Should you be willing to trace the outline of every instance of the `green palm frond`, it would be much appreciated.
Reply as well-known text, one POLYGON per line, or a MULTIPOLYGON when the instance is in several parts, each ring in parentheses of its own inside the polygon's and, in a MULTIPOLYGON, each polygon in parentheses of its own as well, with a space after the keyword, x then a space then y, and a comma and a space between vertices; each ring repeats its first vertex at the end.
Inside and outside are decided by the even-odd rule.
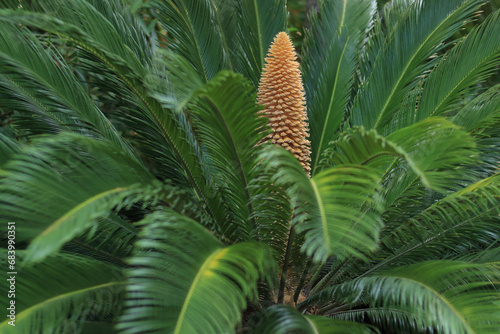
POLYGON ((0 3, 0 9, 15 9, 19 7, 19 1, 17 0, 1 0, 0 3))
POLYGON ((124 333, 171 333, 213 333, 232 332, 241 316, 241 312, 247 305, 246 298, 257 299, 257 279, 262 278, 265 282, 276 268, 270 248, 258 243, 240 243, 226 247, 216 238, 197 223, 173 212, 158 212, 145 218, 142 222, 144 228, 130 263, 133 267, 129 271, 128 298, 125 311, 118 326, 124 333))
POLYGON ((354 127, 340 134, 337 141, 330 143, 324 154, 320 167, 324 169, 330 166, 339 166, 349 164, 359 164, 366 165, 379 169, 381 173, 387 173, 387 180, 391 185, 391 195, 387 196, 390 205, 395 200, 392 196, 398 191, 403 191, 418 178, 425 187, 439 191, 445 191, 444 185, 450 186, 450 180, 460 179, 461 175, 464 171, 451 168, 469 163, 476 152, 473 138, 451 122, 441 118, 435 118, 426 120, 412 126, 403 128, 386 137, 381 136, 373 129, 368 131, 363 128, 354 127), (395 172, 402 176, 397 179, 399 186, 392 188, 395 172), (404 182, 400 182, 402 177, 406 178, 404 182))
POLYGON ((165 108, 180 112, 193 97, 196 92, 203 86, 204 82, 199 76, 196 71, 188 61, 182 57, 168 50, 160 49, 151 70, 148 74, 146 81, 146 85, 150 95, 162 104, 165 108))
MULTIPOLYGON (((269 131, 255 96, 268 48, 276 34, 287 30, 287 0, 0 0, 0 217, 16 231, 16 327, 0 321, 0 333, 285 333, 496 333, 500 327, 499 297, 500 267, 500 175, 500 98, 498 82, 500 10, 487 0, 322 0, 309 17, 303 43, 296 34, 307 99, 312 169, 312 178, 290 152, 263 141, 269 131)), ((13 230, 0 230, 0 264, 7 268, 13 230)), ((0 304, 9 305, 11 297, 2 294, 0 304)), ((10 282, 5 279, 0 288, 8 292, 10 282)))
MULTIPOLYGON (((91 11, 97 10, 96 18, 105 18, 105 24, 110 24, 116 32, 116 35, 123 44, 126 49, 124 59, 131 64, 134 64, 134 68, 138 68, 139 63, 146 67, 151 64, 152 57, 154 48, 150 46, 145 35, 140 28, 142 24, 141 20, 133 16, 123 1, 109 0, 85 0, 93 7, 91 11), (128 53, 133 54, 138 61, 136 61, 131 57, 129 58, 128 53)), ((102 32, 97 31, 91 35, 102 43, 105 41, 106 31, 102 32)), ((49 10, 54 10, 51 6, 49 10)), ((86 27, 84 31, 89 31, 86 27)), ((66 16, 65 10, 63 15, 66 16)))
POLYGON ((225 65, 224 69, 238 72, 237 67, 238 60, 237 60, 235 51, 237 42, 237 26, 239 21, 239 17, 237 13, 241 2, 240 0, 210 0, 211 4, 214 9, 215 22, 220 26, 221 36, 221 42, 224 53, 225 61, 225 65))
MULTIPOLYGON (((495 306, 499 299, 498 286, 498 281, 500 277, 500 268, 497 262, 486 264, 473 264, 457 261, 430 261, 408 266, 404 266, 386 271, 375 276, 365 277, 341 284, 328 289, 316 296, 311 297, 310 301, 315 300, 351 301, 349 303, 370 305, 361 315, 355 308, 354 311, 331 308, 329 315, 336 318, 355 320, 367 314, 370 318, 370 309, 374 308, 377 312, 378 321, 391 324, 392 320, 398 322, 399 317, 394 317, 393 312, 400 311, 414 317, 415 321, 404 323, 405 330, 418 332, 429 331, 452 334, 471 333, 496 333, 500 324, 500 315, 495 306)), ((395 322, 396 327, 404 324, 395 322)))
POLYGON ((361 258, 377 248, 379 232, 383 225, 379 217, 382 204, 381 199, 377 196, 378 184, 380 178, 375 170, 359 165, 349 165, 330 168, 310 178, 305 173, 296 159, 292 159, 291 155, 280 149, 274 149, 266 151, 265 156, 268 166, 277 165, 279 169, 274 178, 277 184, 286 187, 289 195, 296 207, 293 221, 298 232, 305 232, 305 239, 302 250, 316 261, 325 261, 328 256, 334 255, 340 258, 350 255, 361 258))
MULTIPOLYGON (((326 147, 328 142, 332 140, 335 133, 339 130, 341 123, 344 118, 353 81, 353 73, 355 68, 356 52, 356 47, 359 43, 359 35, 347 34, 346 29, 332 40, 331 48, 327 54, 327 58, 320 63, 326 63, 329 65, 319 67, 316 73, 312 73, 306 72, 304 78, 306 90, 306 95, 309 102, 308 114, 310 122, 310 134, 311 142, 312 162, 311 173, 315 175, 320 158, 326 147)), ((314 56, 310 59, 317 59, 314 56)), ((304 66, 308 66, 307 62, 304 66)))
POLYGON ((500 10, 488 17, 486 21, 476 28, 445 55, 429 75, 424 84, 421 101, 415 113, 417 121, 432 116, 437 116, 453 110, 453 107, 465 93, 469 89, 493 74, 497 68, 500 57, 500 37, 498 33, 498 27, 500 23, 500 10))
MULTIPOLYGON (((98 74, 92 79, 97 84, 103 83, 104 89, 112 91, 117 96, 118 102, 125 101, 126 119, 130 121, 132 130, 136 130, 146 142, 144 153, 150 156, 155 161, 163 162, 165 168, 175 179, 186 182, 186 176, 181 172, 183 164, 170 157, 181 155, 183 150, 190 150, 189 146, 184 143, 185 139, 178 127, 177 121, 170 119, 165 119, 166 115, 155 100, 148 98, 142 86, 142 81, 145 75, 147 62, 143 64, 136 56, 131 47, 135 45, 133 41, 126 43, 128 37, 120 36, 121 31, 116 30, 112 22, 107 21, 97 9, 87 2, 75 0, 77 8, 83 7, 73 12, 67 5, 60 4, 57 19, 48 15, 26 11, 3 12, 0 16, 0 20, 11 20, 15 22, 21 21, 28 25, 43 29, 74 41, 83 49, 82 56, 82 61, 89 71, 98 74), (96 27, 90 26, 88 20, 93 17, 102 26, 96 27), (61 20, 65 20, 65 24, 60 24, 61 20), (132 68, 133 63, 138 66, 132 68)), ((195 154, 188 152, 186 165, 192 169, 196 169, 195 154)), ((61 91, 70 90, 74 86, 71 82, 63 82, 61 91)), ((36 67, 39 72, 52 67, 41 65, 36 67)), ((105 4, 110 5, 109 2, 102 2, 100 8, 105 4)), ((38 82, 38 78, 29 82, 38 82)), ((82 103, 77 105, 86 105, 82 103)))
POLYGON ((264 309, 251 320, 252 324, 255 323, 250 333, 255 334, 283 334, 290 333, 313 334, 317 333, 334 334, 343 334, 347 333, 360 334, 370 334, 377 333, 376 329, 367 325, 346 321, 318 316, 310 315, 303 315, 296 310, 288 306, 279 305, 275 305, 268 308, 264 309))
POLYGON ((312 175, 314 175, 321 155, 325 147, 333 138, 334 133, 338 130, 347 110, 347 105, 352 87, 356 62, 358 55, 357 48, 360 44, 362 35, 367 29, 375 8, 375 2, 370 0, 344 1, 343 0, 323 1, 318 12, 314 12, 310 18, 311 29, 306 32, 303 61, 304 83, 308 105, 308 112, 310 128, 312 159, 312 175))
MULTIPOLYGON (((404 149, 413 161, 418 161, 418 166, 425 178, 421 183, 440 192, 459 189, 471 181, 472 177, 467 169, 457 168, 477 161, 477 152, 474 138, 451 122, 441 118, 429 118, 411 126, 403 128, 391 134, 386 138, 404 149)), ((417 177, 412 172, 408 172, 404 166, 397 167, 393 165, 387 169, 387 180, 385 186, 388 191, 385 196, 388 205, 392 205, 411 185, 417 177)))
MULTIPOLYGON (((364 42, 364 46, 363 51, 359 59, 359 63, 358 84, 363 85, 364 83, 370 76, 378 59, 379 53, 385 46, 390 37, 394 35, 395 30, 399 29, 400 22, 406 20, 408 15, 412 15, 414 12, 415 0, 393 0, 391 1, 387 1, 379 11, 375 13, 374 21, 370 28, 368 35, 364 42)), ((378 1, 379 6, 380 8, 380 1, 378 1)))
POLYGON ((20 148, 20 146, 18 142, 14 140, 11 136, 5 133, 0 132, 0 170, 4 167, 2 166, 15 156, 14 155, 19 152, 20 148))
POLYGON ((22 116, 29 117, 32 121, 34 113, 41 118, 39 122, 41 129, 33 126, 30 130, 35 133, 56 133, 64 130, 82 134, 93 137, 105 137, 120 147, 132 151, 86 93, 60 55, 45 48, 27 29, 0 21, 0 65, 3 69, 3 74, 0 78, 0 93, 3 98, 2 108, 15 110, 20 112, 22 116))
POLYGON ((493 242, 487 249, 476 252, 471 252, 460 256, 455 259, 457 260, 470 262, 477 263, 487 263, 498 262, 500 259, 500 247, 498 247, 498 241, 493 242))
POLYGON ((343 280, 365 275, 392 267, 415 263, 427 259, 444 259, 448 258, 469 259, 468 254, 472 257, 479 256, 484 250, 494 246, 499 232, 498 225, 499 204, 498 176, 492 176, 471 185, 442 199, 432 199, 415 197, 400 201, 383 214, 385 227, 381 234, 380 249, 371 255, 369 263, 362 263, 358 261, 345 261, 332 268, 330 272, 324 272, 322 280, 314 287, 313 291, 318 291, 329 283, 339 283, 343 280))
POLYGON ((86 63, 95 74, 105 73, 107 85, 111 85, 128 104, 127 114, 123 115, 131 129, 137 132, 137 140, 141 143, 143 152, 160 171, 159 177, 173 179, 177 183, 191 186, 196 194, 203 200, 210 215, 215 221, 221 223, 226 219, 225 214, 218 206, 218 198, 211 186, 211 182, 202 164, 203 159, 192 133, 189 123, 183 114, 175 114, 162 108, 159 102, 152 98, 143 86, 145 77, 147 77, 149 60, 140 59, 137 54, 141 51, 133 51, 134 44, 123 36, 126 32, 120 31, 113 19, 109 22, 101 12, 115 2, 108 1, 94 5, 82 0, 74 0, 74 8, 61 4, 43 2, 43 10, 58 13, 59 18, 43 14, 25 11, 3 11, 0 15, 0 19, 19 22, 60 35, 73 41, 85 51, 86 56, 92 58, 86 63), (97 21, 96 26, 90 23, 97 21), (60 24, 61 20, 65 20, 64 24, 60 24))
POLYGON ((394 0, 386 2, 381 11, 381 16, 385 19, 381 23, 381 28, 384 29, 385 34, 389 35, 393 34, 395 29, 397 29, 400 20, 404 17, 411 14, 413 4, 416 0, 394 0))
POLYGON ((19 222, 19 239, 31 240, 27 255, 28 262, 40 260, 58 249, 64 244, 95 224, 97 219, 108 214, 114 207, 121 208, 137 201, 158 198, 163 187, 139 164, 125 153, 119 151, 108 142, 95 140, 72 134, 62 134, 52 138, 41 139, 32 147, 28 148, 5 166, 1 184, 3 216, 13 221, 19 222))
MULTIPOLYGON (((370 76, 364 83, 357 95, 351 112, 353 125, 363 125, 366 129, 376 128, 381 134, 386 135, 384 128, 398 111, 409 92, 414 88, 424 72, 430 69, 434 63, 427 61, 431 56, 445 46, 444 42, 462 27, 472 16, 482 2, 478 0, 445 0, 439 1, 426 0, 413 2, 409 7, 407 15, 401 17, 391 35, 385 36, 387 40, 381 48, 377 55, 370 76)), ((381 38, 380 33, 374 38, 381 38)))
POLYGON ((459 126, 464 128, 468 131, 480 131, 484 128, 493 127, 498 124, 500 116, 500 84, 492 87, 488 90, 477 97, 462 108, 458 112, 452 119, 453 122, 459 126))
MULTIPOLYGON (((97 223, 89 230, 82 235, 75 238, 63 246, 63 250, 67 252, 79 254, 99 260, 115 264, 122 266, 126 264, 125 259, 131 255, 134 242, 138 239, 139 228, 135 226, 135 223, 146 215, 161 207, 159 205, 167 206, 176 212, 208 226, 203 210, 198 200, 194 198, 191 192, 171 185, 167 183, 162 185, 161 202, 154 206, 154 202, 145 200, 146 195, 140 195, 135 197, 141 201, 135 202, 131 200, 129 204, 123 203, 119 203, 114 207, 112 212, 96 220, 97 223)), ((141 188, 147 194, 148 189, 141 188)))
POLYGON ((161 0, 156 0, 151 4, 157 9, 159 22, 161 22, 166 32, 165 37, 167 41, 166 45, 169 49, 188 60, 203 81, 207 81, 213 78, 217 72, 231 67, 227 63, 229 60, 229 51, 224 43, 221 28, 221 22, 212 0, 175 0, 171 1, 161 0))
MULTIPOLYGON (((137 239, 139 231, 130 221, 118 214, 111 211, 107 216, 96 219, 94 225, 80 236, 78 236, 63 245, 61 250, 68 253, 81 255, 101 261, 106 262, 120 266, 126 265, 125 258, 131 254, 133 244, 137 239)), ((135 202, 131 207, 138 206, 135 202)))
POLYGON ((235 65, 234 70, 242 74, 252 82, 256 89, 259 85, 261 72, 264 67, 266 54, 275 36, 281 31, 285 31, 288 17, 285 0, 242 0, 238 2, 236 11, 237 19, 234 50, 235 54, 235 65))
POLYGON ((322 218, 315 221, 311 213, 311 219, 302 225, 297 225, 297 231, 306 231, 306 238, 303 248, 308 249, 307 253, 311 255, 315 249, 314 257, 325 260, 327 255, 335 255, 341 257, 347 254, 363 258, 366 253, 375 249, 378 241, 378 232, 382 224, 377 212, 380 208, 376 194, 378 178, 372 170, 358 166, 346 167, 334 167, 316 175, 311 180, 312 189, 316 200, 322 218), (327 252, 319 250, 326 246, 327 252), (319 239, 321 235, 325 240, 319 239))
POLYGON ((72 6, 68 6, 67 2, 57 1, 37 1, 37 11, 20 10, 12 11, 6 10, 0 11, 0 20, 15 23, 20 23, 59 35, 68 38, 100 59, 118 73, 123 74, 123 80, 140 81, 146 73, 146 68, 148 57, 142 58, 137 57, 144 52, 136 49, 146 47, 132 37, 141 38, 141 34, 127 34, 128 29, 121 31, 119 22, 112 22, 105 17, 101 11, 116 1, 108 0, 97 3, 95 7, 91 1, 79 0, 71 0, 72 6))
POLYGON ((499 180, 498 175, 490 178, 468 187, 459 192, 452 194, 437 202, 386 235, 381 241, 384 250, 375 256, 382 260, 372 264, 370 271, 375 271, 385 267, 411 263, 426 259, 438 259, 457 254, 461 254, 471 251, 478 251, 487 247, 496 240, 496 236, 500 231, 498 226, 500 209, 499 202, 500 195, 499 180))
POLYGON ((499 159, 500 153, 500 134, 498 130, 500 127, 500 85, 496 85, 480 95, 460 109, 456 115, 451 120, 456 124, 468 130, 476 140, 478 150, 480 153, 478 158, 481 164, 473 164, 467 167, 476 173, 476 178, 480 179, 494 174, 498 172, 499 159))
MULTIPOLYGON (((43 262, 30 266, 24 264, 25 251, 16 250, 15 298, 11 298, 15 303, 15 326, 9 325, 10 318, 4 319, 0 324, 0 331, 5 334, 24 333, 39 333, 43 334, 64 333, 79 333, 87 320, 101 321, 111 323, 113 318, 118 316, 125 296, 125 278, 120 268, 98 261, 75 255, 63 254, 48 257, 43 262)), ((11 282, 3 278, 0 285, 4 291, 9 291, 11 282)), ((1 305, 11 305, 6 292, 0 299, 1 305)), ((2 266, 7 267, 7 251, 2 249, 2 266)))
MULTIPOLYGON (((213 179, 225 202, 220 205, 227 205, 232 218, 231 233, 223 233, 231 240, 241 240, 248 241, 258 239, 258 230, 264 221, 272 221, 281 225, 287 225, 287 221, 278 215, 267 216, 263 221, 257 220, 258 215, 254 208, 255 203, 262 209, 264 205, 256 203, 266 190, 271 191, 272 187, 258 188, 249 186, 262 177, 262 168, 258 168, 260 146, 258 146, 268 132, 265 127, 266 119, 258 116, 259 107, 255 104, 256 96, 251 84, 241 76, 228 72, 221 72, 194 95, 196 99, 188 105, 188 112, 192 119, 193 126, 197 139, 207 156, 207 163, 214 174, 213 179)), ((279 212, 278 208, 274 209, 279 212)))

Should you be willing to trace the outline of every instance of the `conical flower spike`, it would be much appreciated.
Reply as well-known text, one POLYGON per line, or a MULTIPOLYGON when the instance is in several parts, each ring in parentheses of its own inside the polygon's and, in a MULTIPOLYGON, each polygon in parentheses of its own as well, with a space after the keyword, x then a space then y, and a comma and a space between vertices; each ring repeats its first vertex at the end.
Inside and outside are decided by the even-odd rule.
POLYGON ((304 90, 300 72, 293 45, 288 35, 284 32, 280 32, 274 39, 268 53, 259 86, 258 97, 258 102, 265 107, 263 111, 264 115, 269 118, 269 124, 273 132, 267 137, 274 143, 283 147, 292 153, 299 161, 306 172, 310 174, 310 143, 307 139, 308 135, 308 129, 304 90))

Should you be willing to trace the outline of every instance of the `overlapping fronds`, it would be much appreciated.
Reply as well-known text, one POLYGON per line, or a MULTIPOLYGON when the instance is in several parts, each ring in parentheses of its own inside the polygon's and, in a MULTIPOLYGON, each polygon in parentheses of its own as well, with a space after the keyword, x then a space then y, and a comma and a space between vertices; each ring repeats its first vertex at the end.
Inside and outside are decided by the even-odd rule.
MULTIPOLYGON (((383 173, 387 173, 387 182, 391 183, 395 181, 394 174, 399 173, 398 183, 404 178, 402 191, 418 177, 422 185, 430 189, 441 191, 445 190, 444 186, 451 186, 450 180, 460 179, 466 171, 452 169, 452 166, 466 165, 471 162, 476 153, 474 139, 451 122, 441 118, 433 118, 399 130, 385 138, 377 133, 374 129, 367 131, 363 128, 353 128, 340 134, 338 140, 331 143, 325 152, 320 168, 326 168, 330 166, 339 166, 347 164, 359 164, 371 166, 378 169, 383 173)), ((390 194, 389 199, 391 204, 395 199, 390 194)), ((396 194, 397 186, 391 193, 396 194)))
MULTIPOLYGON (((185 77, 194 70, 181 58, 169 52, 162 53, 166 58, 158 62, 158 67, 150 77, 149 82, 153 96, 167 107, 175 108, 179 112, 184 108, 194 135, 195 144, 204 148, 199 152, 204 162, 204 167, 210 175, 210 182, 218 196, 219 211, 225 212, 239 223, 235 224, 233 220, 219 221, 217 230, 230 240, 266 240, 280 248, 284 247, 282 239, 287 221, 288 214, 283 215, 283 210, 287 211, 289 206, 285 199, 278 196, 280 190, 263 180, 269 178, 259 166, 257 154, 260 149, 257 145, 267 133, 264 127, 266 120, 258 116, 259 107, 255 103, 255 94, 252 87, 242 76, 229 72, 222 72, 205 84, 195 76, 189 83, 185 77)), ((178 117, 185 118, 182 112, 178 117)))
MULTIPOLYGON (((57 1, 48 3, 43 1, 37 2, 40 12, 31 12, 26 10, 4 11, 0 12, 0 20, 20 23, 56 34, 73 41, 86 53, 88 70, 105 76, 108 89, 119 93, 118 96, 130 105, 125 110, 130 113, 123 117, 127 119, 132 130, 138 133, 137 139, 142 141, 145 154, 151 159, 161 165, 176 182, 191 185, 199 196, 203 197, 211 211, 213 216, 217 215, 213 195, 204 177, 194 177, 193 174, 204 175, 196 145, 192 141, 189 134, 189 127, 181 116, 177 117, 162 108, 159 102, 149 97, 143 85, 147 72, 147 66, 153 60, 142 56, 144 52, 137 49, 141 47, 140 41, 133 40, 141 37, 138 29, 136 34, 128 35, 113 18, 107 19, 101 12, 108 12, 109 7, 113 8, 115 1, 99 2, 95 4, 81 0, 72 0, 72 7, 57 1), (57 12, 58 18, 49 15, 57 12)), ((216 220, 223 220, 219 215, 216 220)))
POLYGON ((481 132, 486 128, 494 127, 496 125, 500 122, 500 84, 492 87, 488 90, 478 96, 472 101, 459 110, 457 114, 451 119, 454 123, 468 131, 481 132))
POLYGON ((229 50, 224 42, 221 27, 221 22, 213 2, 209 0, 175 0, 171 1, 161 0, 155 0, 152 4, 158 11, 158 18, 166 31, 166 46, 171 50, 185 59, 191 64, 203 81, 207 81, 213 78, 218 71, 230 68, 227 63, 229 60, 229 50))
POLYGON ((312 162, 312 175, 314 175, 321 155, 326 145, 333 139, 333 135, 338 131, 342 121, 345 118, 354 77, 354 73, 358 52, 363 34, 367 31, 373 15, 376 4, 375 1, 369 0, 343 1, 339 0, 331 0, 322 2, 318 12, 314 12, 310 18, 311 29, 306 31, 304 46, 304 58, 303 62, 304 82, 308 104, 308 110, 311 138, 312 162))
POLYGON ((497 68, 500 57, 500 34, 498 34, 498 27, 500 23, 500 10, 488 17, 486 21, 477 27, 446 54, 429 75, 424 84, 421 101, 418 105, 415 113, 417 121, 433 116, 442 115, 448 111, 452 111, 454 107, 468 90, 494 73, 497 68))
POLYGON ((151 62, 151 56, 148 51, 144 38, 138 29, 131 34, 130 22, 125 25, 124 12, 119 17, 112 15, 113 7, 117 6, 118 1, 111 0, 97 1, 71 0, 72 6, 68 6, 66 2, 60 0, 50 1, 37 0, 33 2, 34 11, 24 10, 17 10, 13 11, 5 10, 0 13, 0 20, 16 23, 21 23, 27 26, 34 27, 69 38, 78 45, 92 53, 117 72, 123 75, 124 80, 140 81, 145 74, 146 65, 151 62))
POLYGON ((63 130, 78 133, 97 138, 102 137, 106 138, 118 146, 129 150, 128 146, 87 94, 60 55, 44 47, 27 29, 8 23, 0 22, 0 65, 2 72, 0 79, 0 93, 2 97, 2 109, 20 111, 20 117, 30 120, 23 123, 23 128, 35 134, 44 133, 56 133, 63 130), (39 120, 33 122, 34 118, 39 120))
POLYGON ((257 177, 255 166, 258 162, 257 157, 258 150, 256 146, 265 134, 264 126, 265 120, 259 117, 257 113, 259 109, 255 102, 255 94, 251 86, 242 76, 227 72, 221 72, 212 80, 195 94, 195 98, 188 106, 190 116, 193 117, 193 127, 197 135, 197 139, 203 147, 207 157, 207 163, 214 172, 214 181, 217 187, 226 203, 220 203, 228 206, 237 224, 231 223, 230 230, 223 234, 233 240, 249 240, 256 227, 256 222, 252 219, 253 211, 251 203, 251 194, 248 187, 251 180, 257 177))
MULTIPOLYGON (((386 223, 381 235, 380 248, 377 252, 370 255, 370 261, 364 264, 358 261, 344 261, 331 269, 329 273, 323 273, 324 277, 313 290, 318 291, 329 283, 336 284, 344 280, 379 272, 386 269, 419 262, 425 259, 429 260, 448 259, 455 258, 460 259, 481 258, 483 251, 495 247, 496 237, 499 232, 499 179, 497 175, 482 180, 443 198, 424 197, 420 198, 416 195, 405 200, 399 200, 396 206, 390 208, 384 213, 383 218, 386 223)), ((489 255, 484 255, 493 261, 497 261, 492 256, 497 253, 493 252, 489 255)))
MULTIPOLYGON (((468 170, 456 168, 474 162, 477 158, 476 144, 472 137, 451 122, 441 118, 429 118, 411 126, 403 128, 389 135, 387 139, 397 144, 406 151, 413 161, 418 161, 419 169, 425 172, 422 184, 440 192, 458 189, 471 180, 468 170)), ((397 198, 414 182, 416 175, 409 172, 401 164, 396 170, 392 170, 397 166, 393 165, 386 172, 388 179, 386 188, 390 191, 385 195, 389 205, 397 198), (395 177, 396 173, 403 177, 395 177)))
POLYGON ((69 241, 97 223, 98 218, 106 217, 113 208, 121 208, 137 201, 158 198, 163 187, 139 164, 125 153, 119 151, 108 142, 95 140, 74 134, 62 134, 58 136, 39 140, 33 147, 28 147, 12 161, 4 165, 5 171, 1 176, 2 210, 2 217, 19 223, 19 233, 18 240, 31 240, 27 255, 27 261, 39 261, 69 241))
MULTIPOLYGON (((500 279, 499 86, 492 83, 500 61, 500 12, 479 11, 486 0, 392 0, 383 5, 375 0, 321 0, 302 45, 297 32, 293 43, 286 36, 287 0, 166 0, 136 1, 112 0, 0 0, 0 199, 0 218, 16 228, 16 327, 0 321, 0 333, 266 333, 302 332, 307 333, 395 333, 494 334, 500 327, 498 283, 500 279), (264 140, 273 129, 278 143, 312 151, 311 174, 291 153, 264 140), (271 56, 288 61, 274 65, 272 75, 263 70, 267 51, 277 33, 283 45, 271 56), (269 89, 258 101, 271 110, 271 130, 255 99, 261 73, 269 89), (291 121, 275 110, 290 110, 291 121), (302 116, 306 101, 310 123, 302 116), (302 46, 303 54, 296 55, 293 45, 302 46), (302 69, 306 94, 299 83, 302 69), (299 308, 272 305, 284 302, 299 308), (291 94, 282 96, 285 85, 291 94)), ((0 239, 5 244, 12 231, 3 229, 0 239)), ((0 263, 7 267, 7 250, 3 247, 0 263)), ((9 305, 9 296, 1 295, 0 304, 9 305)), ((0 288, 8 292, 9 280, 2 281, 0 288)))
POLYGON ((466 254, 460 256, 456 258, 458 260, 476 263, 490 263, 498 261, 500 258, 500 248, 497 243, 497 242, 493 243, 486 249, 475 252, 470 252, 466 254))
POLYGON ((328 314, 336 318, 354 320, 359 320, 366 316, 376 323, 405 331, 433 331, 450 334, 465 333, 496 333, 500 324, 500 313, 494 311, 499 297, 498 282, 500 275, 500 268, 497 262, 485 264, 473 264, 457 261, 431 261, 395 268, 373 276, 361 278, 326 289, 317 296, 313 296, 309 302, 313 300, 331 301, 341 303, 346 301, 352 304, 367 305, 363 308, 350 310, 334 309, 328 314), (411 320, 402 322, 401 317, 411 320), (403 317, 397 313, 408 315, 403 317))
POLYGON ((325 333, 334 334, 342 334, 347 333, 360 334, 370 334, 377 333, 376 329, 367 325, 346 321, 318 316, 310 315, 303 315, 299 312, 291 307, 279 305, 277 305, 264 309, 259 313, 255 315, 250 324, 256 324, 249 333, 256 334, 282 334, 299 332, 305 334, 325 333))
MULTIPOLYGON (((328 166, 336 166, 352 164, 358 164, 371 166, 379 169, 382 173, 393 163, 395 158, 399 158, 401 163, 405 163, 421 180, 427 187, 432 187, 425 174, 426 170, 420 164, 423 162, 413 160, 409 153, 395 143, 380 135, 374 129, 367 131, 362 127, 355 127, 340 134, 338 140, 330 144, 324 155, 320 168, 328 168, 328 166)), ((425 160, 425 156, 416 157, 425 160)), ((418 137, 417 141, 422 137, 418 137)))
POLYGON ((236 55, 235 68, 237 72, 241 73, 253 83, 256 89, 258 86, 262 71, 264 67, 266 54, 275 36, 280 32, 286 30, 286 24, 288 15, 285 0, 276 0, 272 1, 264 0, 243 0, 238 2, 236 14, 236 22, 235 51, 236 55))
MULTIPOLYGON (((99 261, 75 255, 63 254, 48 257, 43 262, 30 266, 24 264, 25 252, 16 250, 16 272, 14 281, 5 279, 1 280, 0 287, 7 292, 10 288, 10 283, 14 282, 15 297, 10 298, 15 301, 15 327, 7 323, 12 320, 7 316, 0 324, 0 331, 5 334, 30 333, 52 334, 57 333, 79 333, 83 327, 107 318, 118 317, 125 294, 125 278, 121 268, 99 261)), ((7 267, 7 254, 6 250, 0 250, 2 266, 7 267)), ((1 304, 7 308, 10 303, 6 292, 0 299, 1 304)))
POLYGON ((500 151, 500 133, 498 130, 500 126, 500 84, 492 87, 467 104, 462 108, 458 112, 451 120, 456 124, 468 130, 476 140, 477 146, 480 153, 478 158, 481 163, 466 166, 474 172, 477 179, 487 177, 498 172, 500 151))
POLYGON ((226 247, 209 232, 196 222, 176 213, 167 211, 156 213, 145 218, 142 239, 136 243, 137 248, 129 263, 134 266, 129 270, 128 298, 125 311, 118 326, 124 333, 215 333, 232 332, 235 325, 241 320, 241 312, 247 305, 247 297, 254 301, 257 297, 257 280, 261 278, 266 281, 276 268, 270 248, 260 243, 239 243, 226 247))
POLYGON ((5 133, 0 133, 0 171, 3 166, 6 163, 20 150, 20 146, 18 142, 14 140, 15 139, 5 133))
MULTIPOLYGON (((368 129, 375 128, 383 135, 387 134, 383 129, 396 115, 411 90, 415 88, 423 73, 431 69, 434 63, 428 59, 435 53, 447 45, 445 42, 467 22, 471 19, 482 0, 445 0, 439 1, 425 0, 412 2, 408 7, 407 13, 401 17, 393 31, 389 36, 385 36, 386 40, 378 53, 369 77, 363 84, 355 99, 351 114, 351 121, 353 125, 363 125, 368 129)), ((374 38, 382 38, 379 33, 374 38)))
POLYGON ((267 151, 265 156, 268 166, 278 165, 279 169, 275 175, 275 182, 280 185, 285 186, 296 208, 294 215, 294 222, 299 233, 305 232, 305 239, 302 249, 316 261, 325 261, 328 256, 335 255, 340 258, 350 255, 361 258, 377 248, 378 234, 383 225, 380 219, 381 200, 377 195, 378 184, 380 178, 375 170, 359 165, 349 165, 330 168, 310 178, 305 174, 300 165, 291 155, 282 150, 275 149, 267 151))
POLYGON ((203 86, 204 82, 199 76, 191 64, 184 58, 168 50, 161 49, 156 57, 152 68, 148 74, 146 81, 146 85, 148 89, 148 93, 158 101, 166 108, 177 112, 181 112, 188 102, 192 99, 195 92, 203 86))
POLYGON ((499 176, 494 176, 469 186, 461 191, 450 195, 430 206, 426 209, 386 235, 381 241, 385 250, 376 256, 379 260, 372 265, 371 271, 375 271, 386 266, 391 266, 416 262, 422 259, 437 259, 470 251, 478 251, 485 248, 496 240, 496 236, 500 231, 498 226, 500 209, 499 201, 500 197, 499 176))

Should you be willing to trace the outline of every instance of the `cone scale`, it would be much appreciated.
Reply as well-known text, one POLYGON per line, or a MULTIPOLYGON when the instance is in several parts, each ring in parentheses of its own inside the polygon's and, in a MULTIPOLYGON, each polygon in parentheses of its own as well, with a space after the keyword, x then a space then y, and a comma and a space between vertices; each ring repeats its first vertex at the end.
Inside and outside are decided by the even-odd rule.
POLYGON ((305 102, 305 95, 300 71, 293 45, 288 35, 284 32, 280 32, 274 39, 266 58, 266 63, 260 81, 258 93, 258 103, 264 106, 263 115, 268 118, 272 133, 266 138, 273 143, 281 146, 291 152, 299 161, 306 172, 310 174, 310 143, 307 139, 309 135, 305 102))

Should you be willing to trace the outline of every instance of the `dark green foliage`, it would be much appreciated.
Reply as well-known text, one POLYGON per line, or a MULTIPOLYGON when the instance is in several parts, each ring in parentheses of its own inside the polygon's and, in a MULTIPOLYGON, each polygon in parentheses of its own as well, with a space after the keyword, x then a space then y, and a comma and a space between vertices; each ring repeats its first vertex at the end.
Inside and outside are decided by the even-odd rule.
MULTIPOLYGON (((499 86, 500 46, 498 1, 466 0, 324 0, 310 17, 299 56, 306 94, 311 142, 311 177, 288 151, 263 142, 269 130, 256 102, 256 91, 269 46, 277 32, 285 31, 288 17, 285 0, 32 0, 0 1, 0 216, 1 264, 4 272, 15 245, 16 297, 16 327, 0 321, 0 333, 450 333, 497 333, 499 328, 500 232, 500 101, 499 86), (15 222, 15 244, 9 241, 8 222, 15 222)), ((2 292, 0 306, 9 305, 11 298, 2 292)), ((303 28, 295 16, 292 31, 303 28)), ((11 284, 4 279, 0 286, 6 292, 11 284)))

